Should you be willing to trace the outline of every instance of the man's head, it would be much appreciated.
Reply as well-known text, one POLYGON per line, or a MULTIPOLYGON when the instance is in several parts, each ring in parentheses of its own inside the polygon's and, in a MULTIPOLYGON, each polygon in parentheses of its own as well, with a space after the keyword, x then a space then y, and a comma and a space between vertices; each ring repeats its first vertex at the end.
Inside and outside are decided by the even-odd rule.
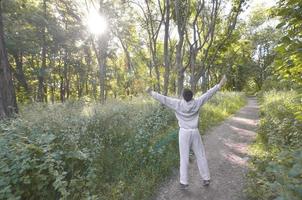
POLYGON ((188 90, 187 88, 183 90, 183 97, 187 103, 188 102, 191 101, 193 96, 193 92, 189 89, 188 90))

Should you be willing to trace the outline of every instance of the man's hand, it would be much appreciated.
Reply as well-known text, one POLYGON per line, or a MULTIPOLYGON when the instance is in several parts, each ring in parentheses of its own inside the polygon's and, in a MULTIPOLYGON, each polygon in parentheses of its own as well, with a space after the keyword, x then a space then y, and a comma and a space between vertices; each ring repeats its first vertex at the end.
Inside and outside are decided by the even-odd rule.
POLYGON ((223 75, 223 77, 219 83, 220 87, 221 87, 226 83, 227 79, 225 75, 223 75))
POLYGON ((145 90, 149 95, 151 93, 152 89, 149 87, 145 90))

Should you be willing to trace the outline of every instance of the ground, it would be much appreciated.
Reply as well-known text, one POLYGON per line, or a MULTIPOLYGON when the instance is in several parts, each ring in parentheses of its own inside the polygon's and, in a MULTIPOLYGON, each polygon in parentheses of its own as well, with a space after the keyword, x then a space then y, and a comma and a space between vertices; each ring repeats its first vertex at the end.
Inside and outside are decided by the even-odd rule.
POLYGON ((202 139, 205 145, 208 162, 211 175, 211 185, 208 187, 202 187, 202 181, 200 177, 195 159, 193 158, 189 168, 189 172, 190 176, 189 181, 189 189, 184 191, 179 189, 179 180, 178 171, 175 171, 174 175, 161 186, 155 198, 157 200, 239 200, 243 200, 247 199, 244 194, 245 180, 245 175, 247 171, 247 162, 249 158, 248 151, 248 146, 255 138, 258 121, 258 107, 256 98, 248 98, 248 102, 246 106, 241 109, 235 114, 217 126, 208 131, 202 139))

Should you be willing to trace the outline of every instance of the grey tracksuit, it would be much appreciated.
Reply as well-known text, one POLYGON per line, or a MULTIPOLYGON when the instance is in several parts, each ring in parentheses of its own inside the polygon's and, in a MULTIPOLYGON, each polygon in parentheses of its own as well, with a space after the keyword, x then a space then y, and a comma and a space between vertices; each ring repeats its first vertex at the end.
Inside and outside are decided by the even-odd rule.
POLYGON ((188 175, 189 153, 191 146, 196 157, 199 170, 201 176, 203 180, 209 180, 210 176, 204 148, 199 132, 198 128, 199 114, 200 107, 216 93, 220 89, 220 85, 218 84, 209 90, 204 94, 196 99, 192 99, 191 101, 187 102, 183 99, 182 100, 165 96, 160 94, 153 91, 150 94, 152 97, 171 109, 174 110, 180 128, 179 133, 179 141, 180 163, 180 183, 184 184, 188 184, 188 175))

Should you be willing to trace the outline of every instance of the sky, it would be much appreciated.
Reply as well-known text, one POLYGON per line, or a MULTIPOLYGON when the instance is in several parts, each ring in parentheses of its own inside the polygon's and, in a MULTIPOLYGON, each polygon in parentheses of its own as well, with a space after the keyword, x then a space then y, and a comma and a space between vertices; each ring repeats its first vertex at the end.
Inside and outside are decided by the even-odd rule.
POLYGON ((244 12, 240 14, 240 16, 239 17, 244 20, 247 19, 247 18, 250 14, 252 10, 259 6, 266 7, 264 8, 269 8, 275 5, 276 5, 276 0, 248 0, 248 6, 244 12))
MULTIPOLYGON (((90 32, 97 34, 104 32, 103 30, 95 29, 95 27, 100 27, 99 25, 100 20, 96 17, 91 17, 93 12, 89 13, 88 14, 87 9, 94 10, 96 9, 92 6, 92 5, 90 0, 86 1, 89 5, 85 4, 85 1, 81 0, 77 0, 80 6, 86 9, 83 9, 84 15, 86 15, 84 22, 86 25, 87 23, 90 32), (88 6, 89 8, 86 7, 88 6)), ((264 8, 269 8, 275 5, 278 0, 246 0, 248 4, 244 6, 244 11, 239 15, 239 19, 243 20, 244 21, 248 20, 249 16, 254 9, 260 6, 264 8)), ((230 0, 224 0, 225 4, 225 8, 224 11, 226 15, 230 12, 231 6, 230 2, 232 1, 230 0)), ((263 26, 274 26, 277 24, 276 20, 270 20, 263 26)), ((171 37, 173 38, 177 38, 177 32, 176 28, 174 28, 171 33, 171 37)), ((138 2, 143 0, 137 0, 138 2)), ((103 24, 106 24, 105 20, 103 24)), ((161 37, 163 37, 163 34, 161 34, 161 37)))

